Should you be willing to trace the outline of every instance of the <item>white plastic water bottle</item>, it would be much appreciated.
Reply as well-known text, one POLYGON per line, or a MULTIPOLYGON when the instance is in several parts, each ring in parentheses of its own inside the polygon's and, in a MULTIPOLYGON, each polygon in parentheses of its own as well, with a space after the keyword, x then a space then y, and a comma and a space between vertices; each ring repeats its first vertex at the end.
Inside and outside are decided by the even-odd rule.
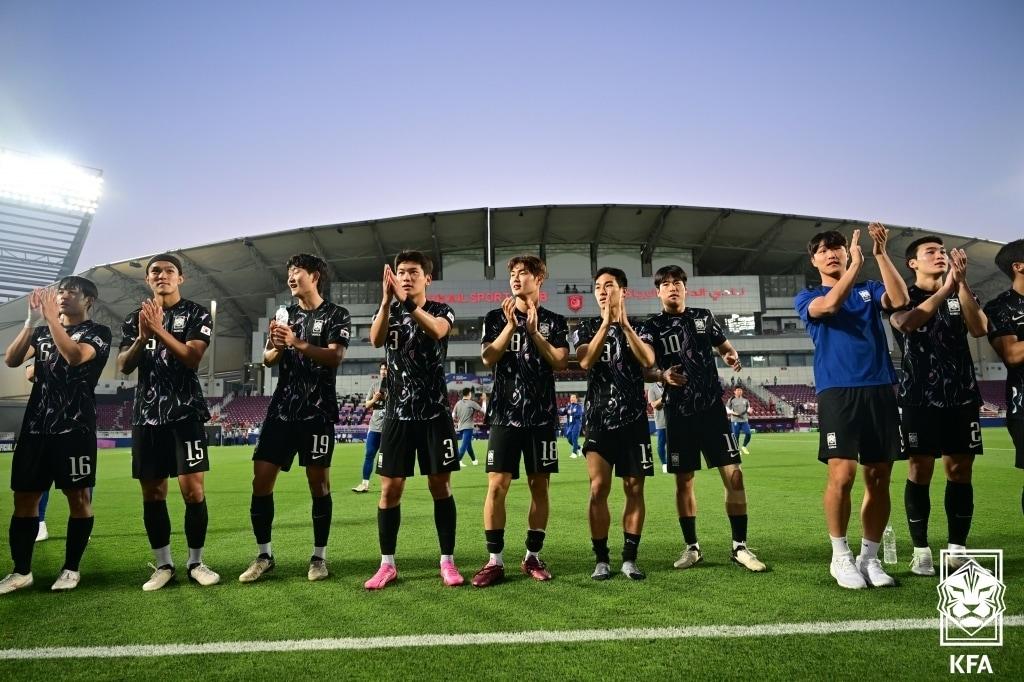
POLYGON ((886 564, 897 564, 897 554, 895 534, 891 525, 887 525, 883 534, 883 562, 886 564))
POLYGON ((280 305, 275 314, 275 320, 278 324, 287 325, 289 322, 289 314, 286 306, 284 304, 280 305))

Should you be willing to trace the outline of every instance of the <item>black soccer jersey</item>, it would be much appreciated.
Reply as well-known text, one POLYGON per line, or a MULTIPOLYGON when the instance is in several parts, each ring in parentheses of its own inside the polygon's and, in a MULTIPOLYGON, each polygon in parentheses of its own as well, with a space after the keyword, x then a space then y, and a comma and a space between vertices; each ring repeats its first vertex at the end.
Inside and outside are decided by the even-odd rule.
MULTIPOLYGON (((333 423, 338 421, 338 410, 335 384, 337 368, 322 365, 293 348, 287 348, 281 352, 278 382, 267 415, 267 420, 275 419, 286 421, 324 420, 333 423)), ((335 343, 347 348, 349 343, 351 318, 349 312, 344 308, 325 300, 315 310, 305 311, 297 304, 288 307, 289 324, 296 337, 313 345, 325 348, 330 344, 335 343)))
POLYGON ((726 338, 721 327, 710 310, 688 307, 681 313, 675 314, 663 312, 648 318, 644 324, 644 332, 653 339, 657 367, 664 370, 676 365, 681 365, 681 372, 688 377, 687 383, 679 387, 666 385, 664 403, 667 409, 682 415, 694 415, 722 401, 722 389, 716 364, 716 347, 726 342, 726 338))
POLYGON ((25 414, 24 430, 28 433, 54 435, 80 431, 87 432, 96 430, 95 387, 103 370, 110 352, 111 332, 109 328, 90 320, 64 328, 73 341, 90 345, 97 353, 91 361, 72 367, 58 350, 47 325, 36 327, 32 333, 31 346, 34 350, 34 383, 25 414))
MULTIPOLYGON (((1024 296, 1011 289, 1001 294, 984 306, 989 325, 988 336, 991 341, 1000 336, 1013 335, 1017 341, 1024 340, 1024 296)), ((1008 419, 1024 419, 1024 365, 1014 367, 1008 367, 1005 387, 1006 393, 1008 419)))
MULTIPOLYGON (((526 314, 516 310, 517 327, 504 354, 493 368, 493 389, 487 408, 488 423, 493 426, 527 427, 557 425, 559 421, 555 396, 554 371, 538 350, 526 329, 526 314)), ((555 348, 569 348, 567 323, 564 317, 545 308, 537 307, 538 332, 555 348)), ((499 308, 488 312, 483 325, 482 344, 490 344, 498 337, 508 322, 503 311, 499 308)))
MULTIPOLYGON (((609 327, 599 360, 588 370, 585 421, 587 431, 615 429, 632 424, 646 414, 647 404, 644 388, 643 369, 631 350, 621 324, 615 323, 609 327)), ((573 348, 589 344, 603 323, 601 318, 583 319, 573 334, 573 348)), ((640 322, 630 321, 641 340, 653 346, 653 339, 640 322)))
MULTIPOLYGON (((398 301, 394 301, 389 310, 389 323, 385 345, 388 370, 385 382, 385 419, 410 420, 429 420, 449 413, 445 367, 448 345, 448 335, 438 341, 428 335, 398 301)), ((428 300, 421 309, 433 316, 445 319, 453 326, 455 318, 452 308, 446 304, 428 300)))
MULTIPOLYGON (((140 357, 132 423, 137 426, 166 424, 191 419, 205 423, 210 417, 196 371, 184 365, 154 336, 148 342, 140 357)), ((212 332, 212 318, 205 307, 186 299, 180 299, 177 304, 164 310, 164 327, 181 343, 199 339, 209 344, 212 332)), ((139 336, 139 309, 135 309, 123 322, 121 349, 131 346, 139 336)))
MULTIPOLYGON (((922 327, 906 335, 894 330, 894 336, 903 353, 902 367, 904 372, 899 391, 901 406, 954 407, 980 403, 980 396, 968 343, 968 330, 962 314, 959 299, 954 295, 940 305, 935 315, 922 327)), ((912 285, 909 289, 910 302, 904 310, 912 310, 934 294, 912 285)))

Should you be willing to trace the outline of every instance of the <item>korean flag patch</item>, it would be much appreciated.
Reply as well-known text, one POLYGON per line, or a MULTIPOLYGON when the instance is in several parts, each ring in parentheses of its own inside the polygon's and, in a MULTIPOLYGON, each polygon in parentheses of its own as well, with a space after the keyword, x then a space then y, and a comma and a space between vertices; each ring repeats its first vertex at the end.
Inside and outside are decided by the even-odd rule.
POLYGON ((203 335, 209 336, 213 333, 210 327, 203 325, 200 330, 203 335))
POLYGON ((83 332, 79 331, 74 334, 70 337, 72 341, 78 342, 81 338, 83 334, 83 332))

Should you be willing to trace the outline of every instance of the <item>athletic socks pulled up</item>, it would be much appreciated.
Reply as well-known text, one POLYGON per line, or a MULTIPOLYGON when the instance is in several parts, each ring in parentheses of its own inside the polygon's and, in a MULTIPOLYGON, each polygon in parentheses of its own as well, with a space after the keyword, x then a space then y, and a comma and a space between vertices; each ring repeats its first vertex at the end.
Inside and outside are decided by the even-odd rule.
POLYGON ((257 544, 262 545, 270 545, 272 536, 272 526, 275 512, 273 492, 268 495, 251 497, 250 514, 251 523, 257 544))
POLYGON ((610 563, 610 556, 608 546, 608 539, 607 538, 592 538, 592 546, 597 562, 602 563, 610 563))
POLYGON ((189 566, 201 563, 201 555, 205 542, 209 522, 207 505, 205 497, 201 502, 185 503, 184 530, 190 554, 189 566), (194 560, 197 555, 191 550, 198 550, 198 560, 194 560))
MULTIPOLYGON (((332 518, 333 504, 331 494, 312 498, 311 513, 315 548, 325 548, 328 542, 332 518)), ((318 556, 324 558, 322 554, 318 554, 314 549, 314 556, 318 556)))
MULTIPOLYGON (((171 527, 166 500, 143 501, 143 521, 151 548, 155 550, 169 546, 170 542, 171 527)), ((160 566, 165 564, 156 564, 160 566)))
POLYGON ((696 516, 679 516, 679 522, 686 545, 691 546, 697 544, 696 520, 696 516))
POLYGON ((623 562, 636 562, 641 535, 625 532, 623 534, 624 540, 622 552, 622 558, 623 562))
POLYGON ((453 555, 455 550, 456 538, 457 510, 453 495, 446 498, 434 500, 434 513, 435 525, 440 547, 440 554, 445 555, 453 555))
POLYGON ((64 570, 79 571, 80 563, 94 526, 94 517, 80 518, 69 517, 66 536, 64 570))
POLYGON ((910 534, 913 545, 918 548, 924 548, 929 546, 927 537, 928 533, 928 525, 931 507, 929 489, 928 485, 916 483, 908 479, 905 484, 904 500, 910 534))
POLYGON ((944 504, 947 517, 948 531, 948 543, 958 545, 966 545, 973 517, 974 503, 973 487, 972 483, 959 483, 947 480, 945 491, 944 504))
POLYGON ((9 528, 9 540, 11 555, 14 565, 13 572, 24 575, 31 573, 31 566, 35 540, 39 527, 39 516, 30 517, 12 517, 9 528))
POLYGON ((378 508, 378 531, 381 554, 385 556, 393 556, 396 550, 398 534, 401 522, 401 506, 397 504, 394 508, 382 509, 378 508))

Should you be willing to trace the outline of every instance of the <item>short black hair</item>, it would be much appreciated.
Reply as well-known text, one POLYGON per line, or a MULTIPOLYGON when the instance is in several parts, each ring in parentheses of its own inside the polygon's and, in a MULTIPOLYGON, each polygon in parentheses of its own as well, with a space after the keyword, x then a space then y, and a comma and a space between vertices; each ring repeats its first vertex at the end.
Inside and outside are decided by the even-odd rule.
POLYGON ((823 243, 826 248, 847 247, 847 242, 846 237, 840 232, 833 230, 829 230, 815 234, 809 241, 807 245, 808 254, 813 257, 823 243))
POLYGON ((464 388, 462 391, 462 396, 464 397, 468 396, 472 394, 472 389, 470 388, 464 388))
POLYGON ((627 278, 625 272, 619 268, 609 267, 602 267, 595 273, 595 281, 603 275, 607 274, 614 277, 620 287, 625 288, 627 287, 627 278))
POLYGON ((918 249, 921 245, 931 243, 936 243, 940 245, 945 245, 942 239, 936 236, 929 235, 917 239, 911 242, 907 247, 905 251, 905 259, 909 267, 909 261, 916 258, 918 249))
POLYGON ((1013 264, 1019 262, 1024 262, 1024 239, 1019 239, 1008 243, 999 249, 994 260, 998 268, 1012 280, 1015 276, 1013 269, 1013 264))
POLYGON ((397 254, 394 260, 394 266, 396 271, 401 263, 409 262, 418 264, 425 275, 432 275, 433 266, 433 262, 427 255, 420 251, 414 250, 403 250, 397 254))
POLYGON ((312 254, 300 253, 292 256, 286 263, 286 269, 291 269, 292 267, 301 268, 309 273, 318 275, 317 286, 318 291, 322 296, 328 277, 327 263, 321 258, 312 254))
MULTIPOLYGON (((86 298, 90 298, 94 302, 98 300, 98 288, 91 280, 77 276, 66 276, 57 282, 56 286, 57 290, 74 291, 80 291, 86 298)), ((92 306, 90 301, 89 307, 92 306)))
POLYGON ((679 265, 668 265, 660 268, 655 272, 654 283, 657 288, 662 282, 668 279, 672 279, 677 281, 681 281, 685 284, 687 281, 687 274, 679 265))
POLYGON ((170 262, 175 266, 179 274, 182 275, 183 271, 180 259, 177 257, 169 253, 163 253, 152 256, 148 261, 146 267, 146 273, 155 262, 170 262))

